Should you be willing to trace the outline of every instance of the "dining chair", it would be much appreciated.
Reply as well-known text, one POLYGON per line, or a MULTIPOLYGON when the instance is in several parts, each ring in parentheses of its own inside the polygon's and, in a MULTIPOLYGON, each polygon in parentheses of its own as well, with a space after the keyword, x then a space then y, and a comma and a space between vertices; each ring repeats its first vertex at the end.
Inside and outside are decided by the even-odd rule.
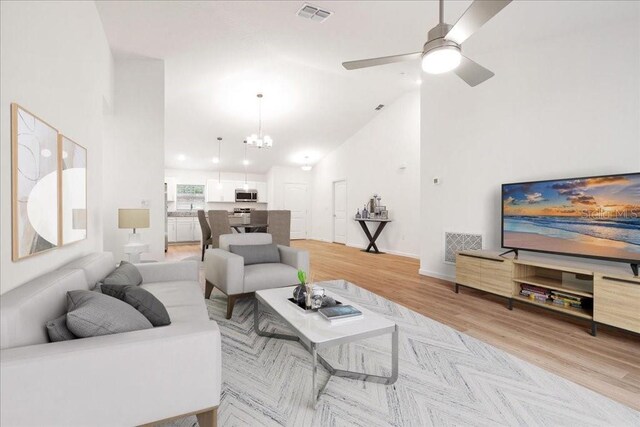
MULTIPOLYGON (((268 224, 268 211, 264 210, 253 210, 250 214, 250 224, 254 225, 257 224, 268 224)), ((257 228, 252 231, 254 232, 267 232, 267 227, 260 227, 262 228, 257 228)))
POLYGON ((232 234, 232 232, 229 220, 229 215, 228 211, 224 210, 208 210, 208 218, 211 231, 211 244, 213 248, 219 248, 219 236, 226 234, 232 234))
POLYGON ((287 210, 270 210, 268 213, 268 233, 273 236, 273 243, 286 246, 290 246, 291 215, 291 211, 287 210))
POLYGON ((204 257, 205 251, 212 243, 212 236, 211 229, 207 221, 206 216, 204 210, 198 210, 197 213, 198 218, 202 234, 202 255, 201 260, 204 261, 204 257))

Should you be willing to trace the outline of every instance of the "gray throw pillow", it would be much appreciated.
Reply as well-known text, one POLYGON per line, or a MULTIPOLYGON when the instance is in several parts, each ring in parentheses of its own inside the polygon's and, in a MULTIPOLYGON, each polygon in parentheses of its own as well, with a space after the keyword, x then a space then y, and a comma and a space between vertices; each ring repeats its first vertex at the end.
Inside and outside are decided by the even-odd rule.
POLYGON ((280 263, 280 254, 276 244, 265 244, 261 245, 229 245, 229 251, 244 258, 244 265, 260 264, 267 263, 280 263))
POLYGON ((67 327, 75 336, 84 338, 152 328, 152 324, 139 312, 129 304, 107 295, 87 290, 76 290, 67 292, 67 327))
POLYGON ((132 306, 146 317, 150 321, 153 326, 165 326, 171 323, 169 315, 165 307, 155 296, 145 289, 137 286, 125 285, 127 286, 115 285, 109 285, 105 284, 101 287, 103 294, 108 295, 121 300, 132 306))
POLYGON ((76 339, 77 337, 68 329, 66 321, 66 313, 59 317, 46 323, 47 333, 51 342, 55 342, 76 339))
POLYGON ((130 263, 125 261, 121 261, 120 265, 110 274, 102 281, 102 284, 117 285, 138 285, 142 283, 142 277, 138 269, 134 265, 130 263))

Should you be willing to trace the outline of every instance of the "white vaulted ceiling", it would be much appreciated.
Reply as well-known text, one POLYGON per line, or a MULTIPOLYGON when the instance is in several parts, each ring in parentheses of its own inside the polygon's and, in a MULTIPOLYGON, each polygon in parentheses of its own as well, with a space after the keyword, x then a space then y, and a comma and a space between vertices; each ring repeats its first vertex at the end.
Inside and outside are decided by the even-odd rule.
MULTIPOLYGON (((342 61, 420 51, 427 32, 438 21, 437 1, 368 1, 308 2, 335 13, 322 24, 296 16, 303 1, 200 2, 138 1, 105 1, 97 4, 109 42, 116 55, 136 55, 165 59, 165 164, 169 168, 217 169, 211 160, 217 153, 216 136, 223 136, 221 170, 242 171, 243 138, 257 131, 258 115, 256 93, 263 92, 263 128, 275 140, 272 150, 249 149, 249 172, 264 173, 272 166, 300 164, 306 153, 315 161, 351 136, 376 114, 377 104, 389 104, 405 92, 417 89, 417 79, 433 79, 439 76, 421 76, 418 61, 353 71, 343 70, 342 61), (180 154, 187 156, 183 162, 177 158, 180 154)), ((476 54, 590 27, 628 20, 630 11, 637 13, 637 6, 610 8, 606 2, 514 1, 463 45, 465 53, 472 57, 476 54)), ((472 1, 445 1, 445 20, 452 25, 472 1)), ((499 78, 500 70, 478 60, 499 78)))

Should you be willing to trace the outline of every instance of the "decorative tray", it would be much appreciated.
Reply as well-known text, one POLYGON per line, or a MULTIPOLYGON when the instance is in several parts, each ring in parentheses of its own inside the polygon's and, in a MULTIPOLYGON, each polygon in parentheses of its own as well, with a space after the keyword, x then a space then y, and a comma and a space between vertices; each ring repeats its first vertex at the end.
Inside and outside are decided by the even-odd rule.
MULTIPOLYGON (((313 313, 318 311, 318 308, 312 309, 311 308, 307 309, 306 305, 297 303, 293 297, 289 298, 288 297, 288 301, 294 305, 296 307, 302 312, 305 314, 313 313)), ((336 300, 335 299, 336 305, 342 305, 341 301, 336 300)), ((324 307, 319 307, 322 308, 324 307)))

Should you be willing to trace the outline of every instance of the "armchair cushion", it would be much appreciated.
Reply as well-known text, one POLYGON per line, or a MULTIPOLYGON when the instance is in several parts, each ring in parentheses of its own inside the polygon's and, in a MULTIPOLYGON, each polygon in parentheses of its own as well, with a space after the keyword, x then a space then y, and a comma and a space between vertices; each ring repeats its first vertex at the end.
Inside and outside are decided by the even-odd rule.
POLYGON ((254 264, 275 263, 280 263, 280 254, 277 245, 273 244, 263 244, 259 245, 229 245, 229 251, 243 257, 245 266, 254 264))
POLYGON ((270 263, 268 264, 258 264, 245 266, 244 281, 244 292, 253 292, 259 290, 290 286, 298 284, 297 269, 288 265, 279 263, 270 263))
POLYGON ((101 287, 103 293, 118 299, 132 306, 147 318, 153 326, 165 326, 170 324, 171 322, 168 312, 162 302, 147 290, 137 286, 127 285, 109 285, 105 284, 101 287))
POLYGON ((228 252, 230 245, 255 245, 272 244, 272 238, 271 234, 265 233, 238 233, 236 234, 225 234, 220 236, 219 241, 219 248, 228 252))
POLYGON ((75 290, 67 293, 68 308, 67 319, 67 326, 74 335, 84 338, 152 328, 152 324, 140 313, 136 309, 124 302, 110 296, 91 291, 75 290))

